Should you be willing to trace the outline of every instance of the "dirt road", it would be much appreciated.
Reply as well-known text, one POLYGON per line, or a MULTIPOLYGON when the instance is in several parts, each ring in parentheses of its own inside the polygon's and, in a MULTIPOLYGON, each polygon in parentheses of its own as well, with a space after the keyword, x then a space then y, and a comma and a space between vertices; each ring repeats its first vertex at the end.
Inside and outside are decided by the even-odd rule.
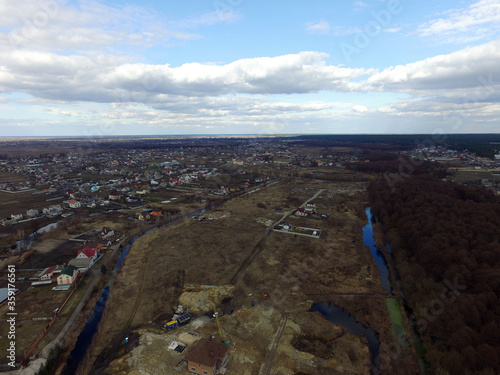
POLYGON ((286 312, 274 305, 265 303, 265 305, 273 308, 279 312, 282 316, 281 322, 279 327, 277 331, 273 342, 268 352, 267 351, 266 359, 264 365, 262 369, 259 373, 259 375, 269 375, 275 358, 277 349, 288 320, 288 316, 286 312))

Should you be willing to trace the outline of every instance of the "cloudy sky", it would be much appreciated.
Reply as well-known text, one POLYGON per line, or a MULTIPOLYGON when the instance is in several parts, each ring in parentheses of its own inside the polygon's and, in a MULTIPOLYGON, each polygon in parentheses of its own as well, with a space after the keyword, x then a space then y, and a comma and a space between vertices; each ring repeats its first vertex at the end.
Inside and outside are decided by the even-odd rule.
POLYGON ((459 1, 411 0, 320 1, 204 0, 171 1, 155 0, 0 0, 0 136, 77 136, 198 134, 403 133, 443 133, 500 132, 500 0, 459 1))

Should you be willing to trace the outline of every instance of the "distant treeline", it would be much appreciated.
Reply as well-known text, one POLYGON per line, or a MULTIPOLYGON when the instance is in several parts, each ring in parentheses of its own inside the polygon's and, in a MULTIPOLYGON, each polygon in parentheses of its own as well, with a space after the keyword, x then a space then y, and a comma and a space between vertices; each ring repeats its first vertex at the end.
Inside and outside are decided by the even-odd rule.
POLYGON ((445 177, 447 173, 447 169, 438 163, 411 159, 407 156, 391 152, 375 151, 367 152, 364 156, 364 160, 354 163, 346 164, 347 167, 358 172, 373 173, 385 173, 408 174, 416 175, 429 174, 435 175, 441 178, 445 177))
POLYGON ((435 373, 444 374, 500 374, 500 199, 489 190, 446 182, 431 176, 410 176, 391 184, 384 178, 372 183, 369 188, 369 198, 373 212, 381 223, 391 247, 409 305, 412 310, 426 349, 426 358, 435 373))
POLYGON ((295 143, 299 143, 307 146, 316 147, 354 147, 363 149, 395 151, 412 149, 418 146, 425 146, 429 147, 442 146, 452 148, 461 151, 466 149, 477 154, 479 156, 493 158, 495 153, 500 149, 500 134, 456 134, 434 135, 418 134, 416 135, 306 135, 300 136, 295 139, 295 143))

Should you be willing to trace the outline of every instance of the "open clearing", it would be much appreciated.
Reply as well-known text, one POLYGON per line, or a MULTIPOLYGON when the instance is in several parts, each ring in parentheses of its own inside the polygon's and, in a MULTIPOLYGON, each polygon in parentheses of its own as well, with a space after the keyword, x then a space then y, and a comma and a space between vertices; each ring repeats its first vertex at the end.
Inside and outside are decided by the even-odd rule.
MULTIPOLYGON (((216 300, 220 312, 234 310, 234 314, 222 316, 221 322, 232 343, 229 368, 232 374, 256 374, 265 367, 267 354, 281 323, 286 322, 282 335, 276 342, 275 360, 270 363, 271 374, 304 374, 369 373, 370 358, 365 338, 343 334, 343 329, 328 322, 317 313, 308 313, 312 303, 324 300, 334 302, 356 316, 361 323, 376 330, 383 342, 389 343, 394 340, 378 269, 367 247, 363 245, 361 228, 365 223, 363 202, 365 183, 336 183, 312 180, 297 180, 289 184, 284 183, 229 201, 216 209, 228 213, 217 220, 186 220, 150 233, 135 242, 113 286, 90 357, 98 359, 92 366, 93 373, 122 374, 152 374, 157 366, 167 366, 172 371, 186 372, 185 366, 174 367, 184 356, 167 352, 169 343, 188 331, 203 337, 217 334, 217 328, 213 319, 203 318, 203 310, 193 314, 194 318, 208 319, 202 327, 197 327, 194 322, 168 333, 158 330, 170 318, 183 292, 197 285, 228 285, 244 261, 263 245, 263 249, 237 280, 232 295, 216 300), (320 239, 274 233, 267 235, 267 222, 275 222, 283 216, 275 212, 274 207, 283 207, 284 211, 297 207, 321 189, 326 189, 315 201, 319 213, 330 212, 329 220, 291 217, 287 219, 294 225, 321 229, 320 239), (138 337, 134 345, 125 345, 124 338, 133 334, 138 337)), ((393 366, 412 365, 413 356, 409 351, 392 362, 393 366)), ((191 303, 183 299, 188 308, 200 304, 199 299, 193 298, 191 303)), ((386 344, 381 344, 381 354, 388 350, 386 344)), ((207 300, 201 303, 208 311, 210 304, 207 300)))

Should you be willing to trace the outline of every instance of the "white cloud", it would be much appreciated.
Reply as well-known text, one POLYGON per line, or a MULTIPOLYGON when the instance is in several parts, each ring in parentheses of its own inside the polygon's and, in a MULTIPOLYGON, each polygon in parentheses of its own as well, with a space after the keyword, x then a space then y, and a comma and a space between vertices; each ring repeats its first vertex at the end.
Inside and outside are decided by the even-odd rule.
POLYGON ((356 105, 352 107, 353 112, 359 113, 363 113, 368 111, 368 107, 364 105, 356 105))
POLYGON ((348 91, 359 90, 360 84, 351 80, 374 73, 374 69, 347 68, 325 64, 328 54, 316 52, 301 52, 297 54, 246 59, 241 59, 225 65, 189 63, 178 66, 123 63, 118 58, 105 56, 99 56, 93 59, 81 55, 63 56, 51 53, 17 50, 12 53, 0 53, 0 92, 22 92, 38 97, 60 100, 77 100, 101 102, 126 101, 139 102, 160 101, 171 96, 215 96, 240 93, 249 94, 286 94, 318 92, 323 90, 334 91, 348 91))
POLYGON ((209 12, 196 17, 185 20, 178 21, 173 24, 179 27, 186 28, 204 26, 210 26, 218 23, 225 22, 234 22, 240 19, 241 15, 234 10, 216 10, 218 11, 209 12))
POLYGON ((378 110, 378 112, 385 113, 389 113, 394 112, 394 109, 389 107, 379 107, 378 110))
POLYGON ((441 42, 456 42, 461 43, 473 40, 478 40, 495 34, 500 28, 500 0, 481 0, 471 4, 468 8, 453 11, 448 13, 445 17, 432 20, 421 25, 417 30, 417 34, 426 37, 437 36, 441 42))
POLYGON ((353 1, 354 10, 356 11, 360 11, 370 7, 370 5, 362 1, 357 0, 359 1, 353 1))
POLYGON ((108 50, 116 53, 124 46, 142 49, 158 45, 167 45, 176 41, 180 42, 202 37, 192 30, 222 22, 235 22, 240 16, 233 11, 210 12, 185 20, 165 20, 154 12, 140 6, 126 6, 114 8, 93 0, 82 0, 77 3, 58 1, 21 0, 0 2, 0 24, 4 27, 0 28, 0 49, 17 49, 22 48, 40 51, 70 51, 91 56, 108 50))
POLYGON ((330 30, 330 24, 326 21, 323 20, 315 24, 311 24, 307 26, 307 31, 315 33, 328 33, 330 30))
POLYGON ((332 29, 332 35, 337 36, 342 36, 358 34, 364 30, 358 27, 348 27, 338 26, 334 26, 332 29))
POLYGON ((412 63, 390 67, 369 77, 367 81, 368 89, 384 91, 403 92, 418 94, 426 94, 439 93, 443 95, 462 95, 467 94, 467 90, 489 90, 498 91, 500 83, 500 64, 500 40, 476 46, 468 47, 448 55, 440 55, 412 63))

